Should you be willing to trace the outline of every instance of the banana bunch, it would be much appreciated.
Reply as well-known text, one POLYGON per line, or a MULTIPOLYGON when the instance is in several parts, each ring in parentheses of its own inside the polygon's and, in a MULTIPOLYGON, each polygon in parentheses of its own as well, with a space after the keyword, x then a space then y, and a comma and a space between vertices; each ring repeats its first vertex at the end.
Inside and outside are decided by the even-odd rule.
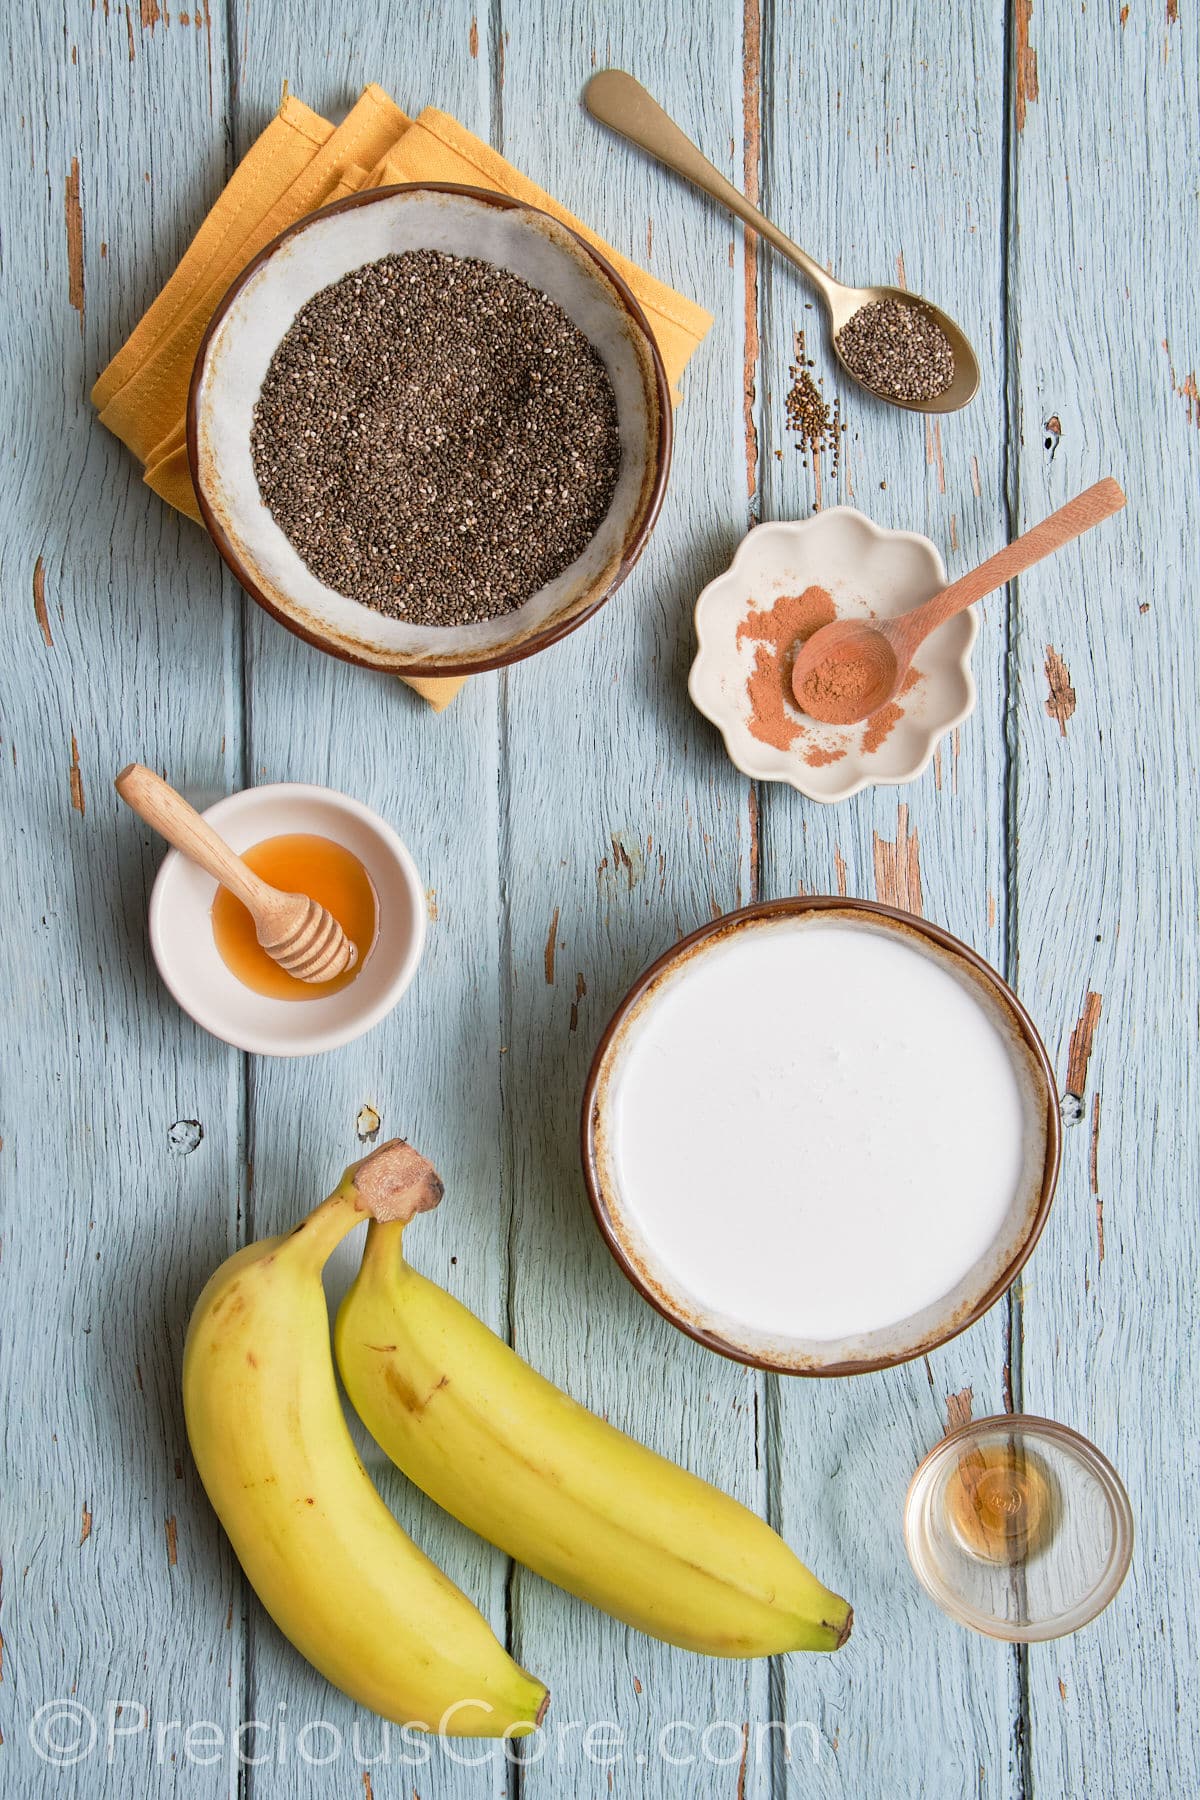
POLYGON ((339 1312, 335 1335, 338 1367, 351 1402, 382 1448, 415 1483, 458 1519, 540 1575, 654 1637, 713 1656, 742 1657, 839 1648, 850 1632, 852 1609, 815 1578, 766 1524, 737 1502, 608 1425, 547 1382, 448 1293, 410 1268, 401 1251, 404 1225, 439 1202, 443 1188, 430 1164, 397 1140, 348 1170, 337 1190, 289 1235, 249 1245, 216 1270, 196 1305, 184 1354, 184 1398, 188 1433, 204 1485, 255 1591, 286 1636, 331 1682, 387 1719, 457 1735, 523 1735, 540 1723, 549 1698, 543 1685, 511 1661, 476 1608, 405 1535, 382 1501, 355 1452, 338 1400, 321 1274, 334 1247, 365 1217, 370 1221, 362 1267, 339 1312))
POLYGON ((442 1188, 424 1160, 402 1147, 349 1171, 337 1190, 291 1234, 251 1244, 227 1260, 207 1282, 191 1317, 184 1354, 183 1389, 188 1436, 204 1486, 247 1576, 267 1611, 296 1648, 335 1686, 388 1720, 450 1735, 492 1737, 525 1735, 539 1723, 549 1699, 545 1687, 511 1660, 474 1604, 410 1541, 384 1504, 356 1453, 337 1393, 321 1269, 336 1246, 364 1217, 364 1205, 411 1213, 438 1201, 442 1188))
POLYGON ((799 1649, 834 1650, 850 1632, 851 1609, 812 1575, 771 1528, 738 1502, 627 1436, 556 1389, 444 1289, 417 1273, 402 1257, 403 1221, 370 1222, 361 1269, 339 1310, 334 1339, 338 1365, 350 1402, 381 1447, 410 1479, 456 1518, 541 1576, 650 1636, 711 1656, 750 1657, 799 1649))

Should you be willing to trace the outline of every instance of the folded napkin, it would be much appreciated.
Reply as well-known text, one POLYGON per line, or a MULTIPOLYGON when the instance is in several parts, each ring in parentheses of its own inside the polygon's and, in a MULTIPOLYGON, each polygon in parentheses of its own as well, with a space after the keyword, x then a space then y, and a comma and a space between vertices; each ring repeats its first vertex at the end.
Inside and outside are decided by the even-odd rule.
MULTIPOLYGON (((493 150, 449 116, 431 107, 411 121, 378 85, 368 86, 342 124, 336 127, 290 95, 240 163, 168 282, 96 383, 91 396, 102 420, 144 464, 146 483, 172 506, 201 521, 186 453, 185 420, 188 386, 201 337, 227 288, 251 259, 281 231, 308 213, 360 189, 405 182, 451 182, 496 190, 550 213, 598 248, 626 281, 646 313, 674 392, 684 367, 712 324, 711 315, 617 253, 493 150)), ((408 683, 439 712, 462 686, 462 679, 411 678, 408 683)))

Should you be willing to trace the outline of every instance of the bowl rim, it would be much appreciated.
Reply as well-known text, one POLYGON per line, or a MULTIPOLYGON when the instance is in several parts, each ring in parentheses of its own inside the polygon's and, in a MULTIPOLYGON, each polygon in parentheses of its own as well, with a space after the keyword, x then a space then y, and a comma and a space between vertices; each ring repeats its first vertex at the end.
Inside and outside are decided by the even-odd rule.
POLYGON ((591 618, 621 586, 641 556, 662 508, 673 454, 673 412, 670 387, 659 348, 645 313, 624 278, 585 237, 551 213, 500 192, 459 183, 415 182, 393 184, 362 190, 308 213, 275 236, 236 276, 216 306, 198 346, 189 385, 186 415, 186 443, 190 476, 205 529, 239 585, 270 616, 304 642, 348 663, 401 677, 440 679, 464 677, 512 665, 561 640, 591 618), (574 240, 613 288, 648 350, 658 404, 658 429, 652 450, 654 473, 636 527, 610 582, 590 603, 572 615, 531 634, 509 649, 445 665, 427 658, 410 664, 388 663, 357 654, 290 616, 270 599, 241 558, 213 510, 199 478, 199 428, 200 396, 211 346, 229 311, 257 271, 286 243, 324 217, 348 211, 401 194, 421 192, 455 195, 550 222, 574 240))
POLYGON ((255 802, 284 798, 332 803, 334 810, 358 818, 377 834, 399 871, 409 895, 414 919, 411 939, 398 972, 373 1004, 341 1025, 324 1030, 296 1031, 284 1048, 251 1028, 236 1031, 219 1011, 200 1003, 178 983, 171 960, 164 955, 160 940, 160 922, 165 904, 164 889, 172 871, 186 859, 178 849, 169 849, 156 872, 148 900, 148 929, 152 956, 160 978, 180 1009, 207 1033, 245 1053, 286 1058, 319 1054, 338 1049, 366 1034, 394 1009, 414 978, 424 952, 427 930, 426 897, 417 865, 409 849, 390 824, 370 806, 339 790, 313 783, 281 782, 246 787, 224 796, 202 811, 200 816, 218 828, 231 814, 254 811, 255 802))
POLYGON ((1062 1127, 1054 1069, 1036 1025, 1014 991, 994 967, 968 945, 937 924, 883 903, 829 895, 804 895, 760 902, 720 915, 679 940, 638 976, 614 1010, 594 1052, 583 1091, 580 1138, 584 1180, 595 1220, 608 1249, 631 1284, 660 1315, 703 1346, 733 1360, 761 1370, 816 1379, 873 1372, 902 1365, 941 1347, 977 1322, 1007 1292, 1029 1258, 1043 1230, 1055 1192, 1061 1160, 1062 1127), (1046 1140, 1037 1205, 1013 1254, 979 1299, 963 1313, 928 1334, 903 1354, 866 1357, 814 1367, 801 1365, 738 1345, 673 1309, 656 1293, 628 1251, 609 1210, 600 1173, 595 1133, 603 1112, 600 1089, 608 1051, 630 1014, 663 974, 702 943, 728 935, 753 921, 794 918, 823 911, 880 918, 931 941, 940 950, 958 958, 990 987, 1018 1029, 1044 1087, 1046 1140))
POLYGON ((1012 1643, 1049 1642, 1073 1633, 1097 1618, 1116 1597, 1131 1567, 1137 1527, 1125 1481, 1107 1456, 1091 1441, 1074 1428, 1038 1414, 1011 1412, 963 1422, 930 1448, 913 1473, 905 1497, 902 1516, 904 1546, 914 1575, 925 1594, 949 1617, 989 1638, 1012 1643), (1086 1465, 1106 1496, 1113 1525, 1113 1541, 1106 1567, 1089 1594, 1064 1612, 1019 1628, 973 1607, 938 1577, 924 1551, 923 1508, 934 1473, 942 1462, 954 1458, 960 1444, 991 1430, 1029 1438, 1036 1445, 1047 1440, 1074 1453, 1086 1465))

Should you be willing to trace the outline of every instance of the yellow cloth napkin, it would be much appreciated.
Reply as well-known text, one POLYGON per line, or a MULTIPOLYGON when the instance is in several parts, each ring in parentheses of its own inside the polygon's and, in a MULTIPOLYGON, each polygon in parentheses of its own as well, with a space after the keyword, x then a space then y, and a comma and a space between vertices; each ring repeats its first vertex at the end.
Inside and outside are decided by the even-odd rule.
MULTIPOLYGON (((451 182, 496 190, 549 212, 599 249, 627 282, 646 313, 674 392, 684 367, 712 324, 712 316, 616 252, 504 159, 448 115, 430 107, 412 122, 379 86, 371 84, 338 128, 290 95, 239 165, 168 282, 96 383, 91 396, 103 423, 126 443, 144 465, 146 483, 173 507, 201 521, 186 454, 185 417, 189 380, 200 340, 219 301, 240 271, 278 233, 309 212, 363 188, 409 182, 451 182)), ((409 684, 440 711, 461 687, 462 679, 410 678, 409 684)))

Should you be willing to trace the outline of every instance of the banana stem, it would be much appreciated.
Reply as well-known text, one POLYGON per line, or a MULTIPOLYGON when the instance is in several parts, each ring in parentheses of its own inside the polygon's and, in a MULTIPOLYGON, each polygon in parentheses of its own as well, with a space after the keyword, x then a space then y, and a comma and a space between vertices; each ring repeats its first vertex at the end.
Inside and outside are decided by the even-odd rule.
POLYGON ((280 1250, 291 1256, 296 1255, 310 1259, 318 1268, 323 1267, 337 1246, 363 1220, 363 1213, 355 1203, 354 1189, 344 1176, 337 1189, 282 1240, 280 1250))
POLYGON ((390 1141, 346 1170, 336 1189, 272 1251, 310 1259, 321 1268, 344 1237, 367 1218, 373 1230, 384 1223, 402 1225, 414 1216, 439 1204, 444 1188, 431 1164, 400 1139, 390 1141))
POLYGON ((404 1264, 403 1241, 404 1223, 397 1221, 381 1221, 373 1218, 369 1220, 359 1280, 388 1285, 396 1279, 399 1265, 404 1264))
POLYGON ((407 1223, 419 1213, 431 1210, 439 1204, 444 1192, 443 1184, 430 1162, 401 1139, 393 1139, 347 1170, 338 1192, 352 1194, 359 1209, 378 1222, 407 1223))

